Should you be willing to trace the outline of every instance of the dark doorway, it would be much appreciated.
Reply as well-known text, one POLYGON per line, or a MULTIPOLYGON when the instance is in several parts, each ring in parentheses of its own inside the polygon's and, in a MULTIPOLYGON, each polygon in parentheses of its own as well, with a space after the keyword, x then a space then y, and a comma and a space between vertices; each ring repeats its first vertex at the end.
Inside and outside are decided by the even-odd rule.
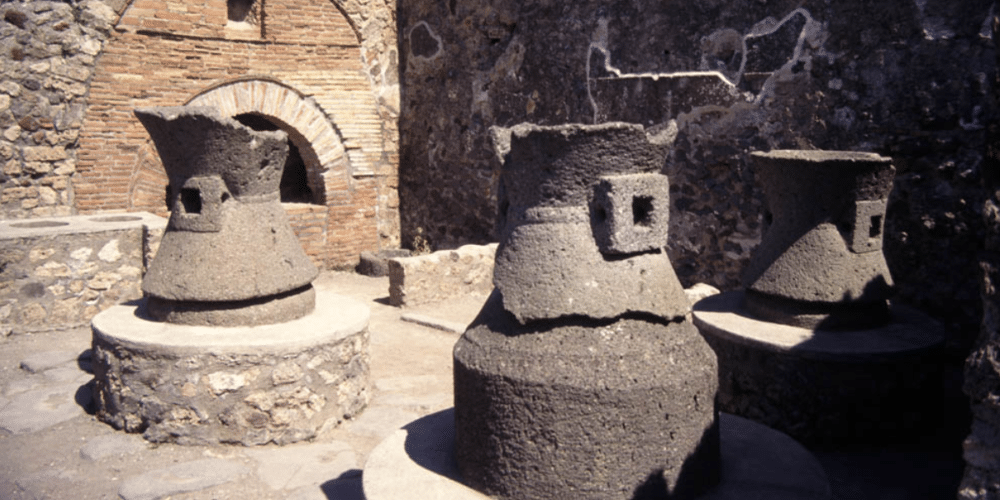
MULTIPOLYGON (((280 201, 286 203, 314 203, 313 193, 309 185, 305 164, 296 145, 289 139, 289 154, 285 164, 280 185, 280 201)), ((245 113, 233 117, 244 125, 258 131, 270 131, 279 130, 279 127, 262 115, 251 113, 245 113)))

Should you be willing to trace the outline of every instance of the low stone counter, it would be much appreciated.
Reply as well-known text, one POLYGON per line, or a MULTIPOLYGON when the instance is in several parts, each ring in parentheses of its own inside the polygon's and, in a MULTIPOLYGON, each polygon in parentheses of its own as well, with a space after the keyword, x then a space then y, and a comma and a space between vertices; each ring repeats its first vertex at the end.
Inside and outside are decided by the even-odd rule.
POLYGON ((141 297, 140 284, 147 265, 155 254, 167 223, 166 219, 144 212, 0 221, 0 332, 17 334, 85 326, 94 315, 116 304, 141 297))
POLYGON ((116 306, 96 316, 92 323, 97 417, 116 428, 141 433, 148 441, 195 445, 222 443, 249 445, 284 444, 311 439, 324 429, 360 412, 370 400, 368 308, 356 300, 320 291, 314 313, 286 323, 241 327, 217 327, 182 325, 153 321, 144 316, 143 303, 116 306))
POLYGON ((485 245, 466 245, 454 250, 445 250, 419 256, 395 258, 388 261, 390 284, 390 303, 395 306, 411 306, 440 301, 455 297, 471 295, 487 297, 493 289, 493 270, 497 244, 485 245))

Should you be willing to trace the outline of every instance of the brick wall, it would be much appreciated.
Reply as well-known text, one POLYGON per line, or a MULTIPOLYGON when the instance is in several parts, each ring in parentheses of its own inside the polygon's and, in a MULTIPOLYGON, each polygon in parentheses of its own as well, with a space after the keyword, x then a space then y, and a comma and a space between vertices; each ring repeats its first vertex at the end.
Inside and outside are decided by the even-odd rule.
POLYGON ((308 218, 300 218, 301 210, 290 218, 310 256, 326 267, 347 267, 357 263, 359 253, 398 245, 398 206, 394 190, 398 160, 394 125, 384 123, 385 110, 376 94, 362 51, 361 37, 349 18, 332 1, 270 0, 258 4, 248 23, 229 22, 224 0, 177 2, 135 0, 123 8, 120 18, 97 63, 89 94, 89 109, 80 134, 74 207, 81 213, 128 210, 144 210, 164 214, 163 196, 166 180, 154 148, 131 111, 137 107, 209 103, 228 109, 230 115, 251 112, 263 115, 287 132, 302 152, 311 179, 318 179, 323 196, 316 202, 327 211, 321 218, 313 207, 308 218), (327 227, 316 226, 323 219, 327 227))

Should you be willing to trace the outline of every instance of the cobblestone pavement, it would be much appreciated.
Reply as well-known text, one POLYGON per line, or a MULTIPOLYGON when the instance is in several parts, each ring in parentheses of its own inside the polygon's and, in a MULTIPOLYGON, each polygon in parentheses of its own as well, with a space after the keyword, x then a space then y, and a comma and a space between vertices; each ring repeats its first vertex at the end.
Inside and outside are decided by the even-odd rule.
MULTIPOLYGON (((470 297, 404 311, 388 305, 388 279, 333 272, 321 274, 315 285, 362 301, 371 308, 371 372, 374 389, 370 405, 358 417, 324 433, 311 442, 278 447, 186 446, 147 443, 140 436, 119 432, 89 415, 91 375, 89 371, 90 330, 85 328, 0 338, 0 499, 54 499, 199 500, 222 499, 363 500, 361 473, 370 451, 396 429, 412 421, 452 406, 452 348, 458 333, 444 331, 472 320, 482 301, 470 297), (424 323, 437 321, 445 330, 401 320, 403 313, 424 323)), ((962 464, 955 445, 954 450, 939 451, 887 450, 817 454, 827 471, 837 500, 886 499, 954 499, 962 464)))

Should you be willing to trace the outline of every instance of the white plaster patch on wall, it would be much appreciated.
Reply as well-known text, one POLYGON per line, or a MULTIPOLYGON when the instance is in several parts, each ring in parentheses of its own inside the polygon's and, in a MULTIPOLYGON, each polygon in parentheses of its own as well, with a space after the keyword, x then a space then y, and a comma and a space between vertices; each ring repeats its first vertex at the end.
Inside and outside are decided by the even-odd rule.
MULTIPOLYGON (((811 70, 811 60, 813 55, 830 58, 835 56, 826 52, 823 47, 828 34, 823 23, 817 22, 806 8, 797 8, 779 20, 772 17, 768 17, 754 24, 746 34, 741 35, 736 31, 728 28, 720 30, 705 38, 706 43, 738 43, 741 52, 739 68, 731 80, 722 72, 705 68, 699 71, 686 71, 655 73, 625 73, 611 64, 608 28, 609 20, 605 18, 598 19, 598 25, 587 48, 585 60, 587 80, 587 96, 594 113, 594 123, 598 118, 598 106, 592 95, 591 80, 591 60, 595 50, 603 57, 603 69, 619 78, 685 78, 711 76, 716 77, 736 92, 745 72, 748 56, 747 41, 753 38, 764 37, 775 33, 786 24, 800 15, 806 20, 799 34, 791 56, 775 73, 779 78, 792 73, 790 69, 802 63, 805 71, 811 70), (807 43, 810 50, 808 55, 805 50, 807 43)), ((765 97, 774 93, 773 77, 765 81, 760 93, 754 97, 751 93, 748 100, 758 103, 765 97)), ((927 0, 914 0, 922 3, 927 0)))
POLYGON ((122 255, 119 250, 118 245, 118 239, 113 239, 102 247, 98 254, 99 258, 103 261, 108 262, 114 262, 121 258, 122 255))
POLYGON ((435 59, 442 54, 443 42, 439 35, 435 33, 429 24, 425 21, 419 21, 411 27, 407 33, 407 38, 410 44, 409 51, 412 56, 411 60, 415 62, 422 60, 427 61, 435 59), (424 44, 431 40, 435 41, 436 46, 432 52, 425 50, 424 44), (417 50, 414 52, 414 45, 417 45, 417 50), (422 39, 426 37, 430 40, 422 39))
POLYGON ((654 72, 636 73, 625 73, 611 64, 611 52, 608 46, 608 19, 601 17, 598 21, 598 26, 587 49, 585 60, 586 71, 587 97, 593 111, 593 122, 597 123, 599 110, 596 102, 592 95, 591 60, 595 50, 603 56, 603 69, 619 78, 649 78, 656 80, 663 78, 685 78, 709 76, 716 77, 735 92, 738 92, 734 83, 730 81, 719 71, 686 71, 658 73, 654 72))
POLYGON ((472 100, 471 109, 472 115, 479 114, 485 118, 492 118, 489 91, 493 84, 504 79, 518 80, 518 73, 523 63, 526 49, 516 34, 507 45, 504 52, 489 71, 476 72, 472 82, 472 100))
POLYGON ((797 16, 804 17, 805 22, 799 34, 790 59, 784 63, 778 71, 764 82, 761 90, 756 99, 757 103, 768 96, 773 95, 775 78, 782 78, 792 73, 791 69, 802 63, 804 71, 810 71, 812 56, 804 53, 804 49, 807 43, 812 52, 819 56, 833 57, 823 50, 823 45, 828 35, 823 24, 815 20, 805 8, 797 8, 778 21, 768 17, 754 25, 749 32, 743 38, 743 58, 735 81, 738 85, 744 74, 747 58, 747 39, 766 36, 775 33, 783 26, 797 16))

